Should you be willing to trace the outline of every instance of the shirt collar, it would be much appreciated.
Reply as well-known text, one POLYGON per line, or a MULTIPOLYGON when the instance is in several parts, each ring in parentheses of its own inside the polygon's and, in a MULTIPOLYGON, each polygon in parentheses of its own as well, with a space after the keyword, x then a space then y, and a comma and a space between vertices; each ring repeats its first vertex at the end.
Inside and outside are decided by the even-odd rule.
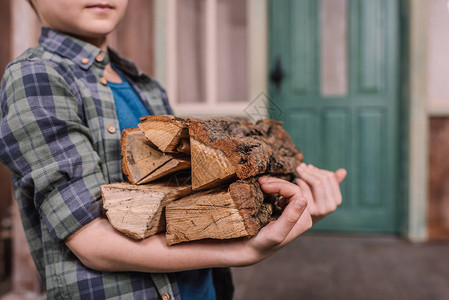
POLYGON ((110 59, 113 65, 119 69, 121 71, 133 77, 137 77, 143 74, 142 73, 142 72, 138 70, 138 69, 135 64, 131 61, 119 55, 117 52, 110 48, 108 48, 108 51, 110 59))
POLYGON ((83 69, 86 70, 90 68, 96 61, 105 66, 111 61, 119 70, 131 76, 140 76, 141 72, 137 68, 134 63, 120 56, 112 49, 108 48, 108 54, 93 45, 73 37, 43 26, 41 35, 38 43, 43 46, 45 50, 67 58, 73 61, 83 69), (101 62, 96 58, 101 54, 102 56, 101 62))
POLYGON ((43 27, 39 42, 47 51, 55 53, 67 58, 73 61, 83 69, 89 69, 95 61, 95 59, 99 53, 102 53, 104 57, 103 61, 105 65, 108 63, 108 56, 101 50, 93 45, 62 33, 56 31, 46 27, 43 27))

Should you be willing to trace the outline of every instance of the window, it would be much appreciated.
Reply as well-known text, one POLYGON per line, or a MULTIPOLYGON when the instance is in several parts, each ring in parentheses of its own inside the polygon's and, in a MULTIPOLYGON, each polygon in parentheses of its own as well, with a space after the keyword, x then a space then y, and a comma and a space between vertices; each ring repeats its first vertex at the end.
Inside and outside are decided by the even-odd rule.
POLYGON ((156 2, 156 15, 165 12, 167 19, 162 21, 158 28, 160 40, 165 43, 165 57, 166 64, 161 66, 162 70, 156 71, 156 78, 159 74, 166 79, 165 83, 171 104, 177 114, 197 114, 244 115, 244 109, 249 104, 251 99, 266 90, 266 0, 167 0, 166 4, 156 2), (164 28, 166 24, 166 38, 165 42, 162 37, 164 28), (265 72, 260 74, 255 72, 265 72))

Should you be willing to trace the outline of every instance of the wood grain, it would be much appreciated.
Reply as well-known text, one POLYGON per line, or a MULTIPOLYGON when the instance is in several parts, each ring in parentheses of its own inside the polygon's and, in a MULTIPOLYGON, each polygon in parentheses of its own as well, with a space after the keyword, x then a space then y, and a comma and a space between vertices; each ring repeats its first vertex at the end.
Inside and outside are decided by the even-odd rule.
POLYGON ((191 191, 191 185, 181 185, 171 182, 164 182, 160 183, 155 183, 144 185, 134 185, 127 183, 117 183, 101 186, 101 192, 103 200, 103 206, 110 223, 117 230, 135 239, 141 239, 160 232, 165 231, 165 220, 163 214, 164 207, 169 203, 183 196, 188 195, 191 191))
POLYGON ((449 240, 449 162, 448 158, 449 148, 449 117, 433 117, 430 121, 429 159, 429 174, 428 189, 429 195, 428 218, 429 239, 434 240, 449 240))
POLYGON ((149 116, 141 119, 139 126, 140 129, 151 142, 161 151, 167 153, 178 153, 178 146, 185 148, 186 139, 188 139, 188 130, 189 118, 180 118, 172 116, 149 116), (182 139, 184 145, 180 145, 182 139))
POLYGON ((255 235, 261 228, 269 222, 273 210, 271 202, 264 202, 265 197, 257 181, 254 179, 251 180, 234 182, 228 187, 195 193, 191 195, 169 203, 166 208, 167 231, 166 236, 168 246, 182 242, 206 239, 226 239, 248 237, 255 235))
POLYGON ((165 154, 154 148, 154 146, 144 135, 139 129, 136 128, 132 129, 125 129, 122 133, 121 142, 122 164, 124 174, 126 175, 129 181, 134 184, 142 184, 150 182, 172 173, 190 168, 190 159, 185 156, 174 156, 169 154, 165 154))

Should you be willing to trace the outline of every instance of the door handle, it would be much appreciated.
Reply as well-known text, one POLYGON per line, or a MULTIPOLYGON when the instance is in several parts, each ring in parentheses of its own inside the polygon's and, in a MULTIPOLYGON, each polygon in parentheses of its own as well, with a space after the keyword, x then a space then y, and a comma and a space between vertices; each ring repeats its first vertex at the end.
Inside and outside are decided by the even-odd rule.
POLYGON ((276 86, 277 90, 280 90, 281 88, 282 82, 285 76, 282 66, 281 58, 277 56, 274 67, 270 73, 270 79, 274 84, 276 86))

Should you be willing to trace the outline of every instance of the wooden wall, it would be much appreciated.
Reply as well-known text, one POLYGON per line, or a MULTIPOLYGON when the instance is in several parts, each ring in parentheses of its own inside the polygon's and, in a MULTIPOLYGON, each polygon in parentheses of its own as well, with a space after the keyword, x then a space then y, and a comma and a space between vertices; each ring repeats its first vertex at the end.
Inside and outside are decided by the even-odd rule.
MULTIPOLYGON (((11 179, 9 171, 4 166, 0 164, 0 280, 2 280, 8 276, 10 272, 10 263, 11 257, 9 256, 10 251, 6 248, 10 246, 9 227, 4 217, 8 217, 9 208, 11 203, 11 179)), ((0 1, 0 38, 1 42, 0 51, 0 73, 3 74, 5 67, 9 61, 11 54, 11 33, 10 35, 11 30, 10 3, 9 1, 0 1)))
POLYGON ((431 117, 430 122, 429 153, 429 199, 428 222, 429 238, 432 240, 440 240, 442 239, 449 240, 449 117, 431 117))
POLYGON ((0 1, 0 36, 1 40, 0 53, 0 66, 1 74, 3 74, 5 67, 9 61, 11 51, 10 47, 11 43, 11 26, 10 5, 10 1, 0 1))
MULTIPOLYGON (((0 38, 1 42, 0 53, 0 73, 3 74, 5 68, 10 59, 11 55, 11 33, 11 20, 9 11, 10 9, 9 1, 0 1, 0 38)), ((0 165, 0 221, 4 216, 10 203, 10 197, 11 193, 10 188, 10 177, 9 173, 6 168, 2 165, 0 165)))

